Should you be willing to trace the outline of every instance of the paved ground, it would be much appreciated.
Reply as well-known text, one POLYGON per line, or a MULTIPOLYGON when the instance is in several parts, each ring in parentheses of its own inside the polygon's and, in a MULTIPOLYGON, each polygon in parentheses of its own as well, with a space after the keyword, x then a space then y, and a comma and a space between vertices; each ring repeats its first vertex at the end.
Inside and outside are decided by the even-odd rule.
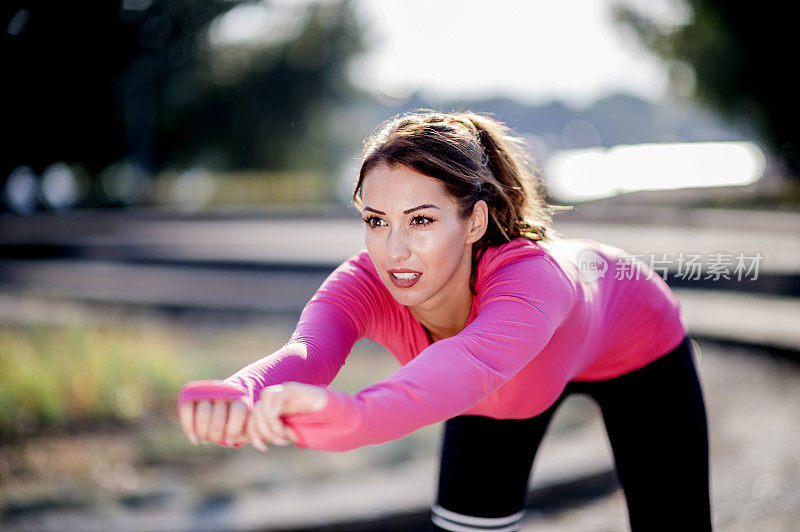
MULTIPOLYGON (((247 447, 210 456, 192 468, 139 464, 134 468, 119 470, 117 464, 129 461, 114 435, 87 435, 77 449, 59 441, 44 443, 27 451, 45 461, 48 453, 81 452, 90 476, 105 486, 104 495, 95 503, 25 513, 0 522, 2 530, 289 530, 356 519, 371 520, 376 516, 425 511, 433 497, 441 425, 430 426, 396 442, 335 454, 290 448, 274 448, 265 456, 247 447), (128 490, 115 485, 129 483, 128 490)), ((800 400, 800 367, 784 359, 774 359, 745 348, 734 349, 700 341, 698 365, 706 397, 710 428, 712 501, 716 531, 795 531, 800 523, 800 433, 795 429, 800 400)), ((573 477, 609 468, 614 464, 597 409, 590 400, 577 395, 565 402, 551 426, 536 461, 531 488, 536 492, 573 477)), ((613 489, 574 506, 538 511, 536 505, 529 509, 522 531, 619 531, 628 529, 625 503, 621 491, 613 489)), ((51 488, 69 499, 70 482, 56 474, 51 488)), ((366 364, 370 353, 362 350, 353 364, 366 364)), ((17 486, 18 492, 28 489, 24 483, 17 486)))
MULTIPOLYGON (((55 299, 179 309, 226 309, 232 314, 292 313, 298 311, 330 268, 362 247, 359 220, 349 220, 338 213, 321 219, 281 212, 265 217, 225 217, 176 220, 170 216, 135 212, 131 216, 78 214, 57 221, 45 217, 0 219, 0 321, 20 319, 20 293, 37 293, 55 316, 55 299), (26 253, 41 257, 21 259, 26 253)), ((770 358, 757 348, 724 347, 704 339, 734 340, 742 345, 776 347, 795 353, 800 351, 800 307, 797 297, 723 290, 676 289, 691 331, 699 339, 701 376, 706 390, 711 436, 713 506, 717 530, 796 530, 800 525, 800 442, 795 420, 800 404, 800 370, 791 360, 770 358)), ((144 503, 112 505, 100 515, 77 509, 30 515, 13 523, 13 529, 221 529, 254 530, 327 523, 340 517, 425 508, 432 496, 438 428, 434 426, 395 446, 387 445, 334 457, 328 453, 282 448, 270 458, 240 450, 200 477, 188 481, 167 471, 139 471, 144 503), (218 484, 232 469, 250 480, 230 488, 236 495, 219 497, 198 489, 196 483, 218 484), (301 477, 292 464, 315 464, 321 477, 301 477), (148 486, 171 490, 175 496, 147 498, 148 486), (279 479, 279 485, 263 481, 264 477, 279 479), (311 497, 315 504, 297 504, 311 497)), ((633 251, 674 253, 682 251, 762 253, 762 273, 792 280, 800 270, 800 238, 795 234, 800 215, 793 213, 760 213, 615 207, 614 211, 592 208, 555 224, 565 236, 592 238, 633 251)), ((539 455, 532 487, 539 490, 577 474, 607 471, 612 465, 602 426, 592 404, 578 399, 566 403, 539 455)), ((625 505, 620 490, 612 490, 575 508, 545 513, 529 512, 524 530, 626 530, 625 505)))

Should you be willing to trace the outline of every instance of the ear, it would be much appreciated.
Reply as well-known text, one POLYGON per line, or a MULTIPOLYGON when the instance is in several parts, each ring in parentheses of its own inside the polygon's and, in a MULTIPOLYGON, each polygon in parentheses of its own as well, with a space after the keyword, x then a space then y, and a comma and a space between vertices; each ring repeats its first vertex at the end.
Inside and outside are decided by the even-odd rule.
POLYGON ((473 211, 468 220, 469 228, 467 235, 467 243, 473 243, 478 241, 485 233, 488 227, 488 205, 484 200, 480 200, 473 206, 473 211))

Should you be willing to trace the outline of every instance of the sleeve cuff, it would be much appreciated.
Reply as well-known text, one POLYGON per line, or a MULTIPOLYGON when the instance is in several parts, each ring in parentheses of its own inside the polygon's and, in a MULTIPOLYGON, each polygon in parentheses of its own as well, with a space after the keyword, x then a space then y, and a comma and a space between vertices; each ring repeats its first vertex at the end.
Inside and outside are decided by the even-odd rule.
POLYGON ((246 392, 236 385, 218 380, 200 380, 189 382, 182 387, 179 394, 178 407, 179 411, 182 404, 187 401, 210 400, 239 400, 244 402, 249 405, 248 396, 246 392))
POLYGON ((299 413, 283 416, 286 424, 294 430, 298 438, 296 444, 297 448, 307 448, 313 444, 314 435, 322 433, 330 434, 332 425, 343 427, 352 416, 354 411, 352 403, 353 399, 350 395, 325 387, 325 391, 328 396, 328 402, 324 408, 316 412, 299 413))

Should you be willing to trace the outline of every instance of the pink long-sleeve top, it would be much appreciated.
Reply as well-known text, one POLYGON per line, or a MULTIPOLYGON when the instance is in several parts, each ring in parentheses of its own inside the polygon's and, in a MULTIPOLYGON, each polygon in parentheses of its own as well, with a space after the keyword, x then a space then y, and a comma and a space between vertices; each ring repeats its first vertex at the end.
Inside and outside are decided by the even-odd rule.
POLYGON ((299 437, 297 446, 338 452, 400 438, 419 428, 465 413, 501 419, 520 419, 538 415, 554 403, 569 380, 586 381, 613 378, 643 366, 674 349, 686 335, 678 301, 663 279, 641 260, 630 261, 621 249, 586 239, 556 239, 546 244, 520 238, 485 251, 477 266, 476 290, 466 327, 456 335, 431 343, 424 328, 405 306, 398 303, 383 284, 366 250, 351 257, 332 272, 305 306, 294 333, 282 348, 234 373, 224 381, 239 386, 255 401, 264 386, 293 381, 325 386, 329 401, 321 411, 282 416, 299 437), (396 372, 352 395, 326 388, 339 372, 355 342, 363 337, 376 341, 390 351, 402 366, 396 372))

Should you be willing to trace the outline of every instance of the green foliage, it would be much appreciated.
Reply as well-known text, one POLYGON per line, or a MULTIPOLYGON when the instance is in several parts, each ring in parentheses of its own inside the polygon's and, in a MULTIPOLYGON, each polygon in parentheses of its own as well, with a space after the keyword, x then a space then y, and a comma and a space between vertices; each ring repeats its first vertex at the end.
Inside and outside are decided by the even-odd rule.
MULTIPOLYGON (((341 149, 350 139, 329 122, 335 107, 355 94, 346 75, 346 63, 364 47, 353 8, 349 1, 299 3, 292 5, 295 16, 287 16, 286 24, 299 25, 285 41, 208 44, 199 48, 196 63, 171 80, 160 97, 156 140, 164 155, 164 163, 184 168, 206 158, 219 169, 249 169, 256 168, 324 171, 332 164, 331 150, 341 149)), ((280 17, 278 9, 273 16, 280 17)))
MULTIPOLYGON (((152 2, 44 3, 33 8, 8 8, 8 13, 23 23, 5 38, 8 72, 14 72, 14 83, 8 84, 6 124, 14 124, 14 132, 0 156, 0 183, 18 165, 30 165, 37 173, 59 159, 81 167, 95 181, 111 163, 127 161, 152 176, 171 168, 183 169, 197 166, 220 170, 259 169, 326 172, 361 139, 352 132, 333 123, 336 108, 357 94, 347 75, 349 60, 365 48, 357 12, 349 0, 315 0, 307 2, 248 2, 240 0, 156 0, 152 2), (244 9, 259 10, 272 26, 241 40, 212 39, 213 30, 230 13, 244 9)), ((87 203, 117 204, 98 192, 87 203)))
MULTIPOLYGON (((225 206, 251 206, 296 203, 313 203, 329 201, 332 194, 332 183, 322 175, 310 172, 275 172, 253 171, 236 171, 213 174, 209 176, 210 191, 203 205, 214 208, 225 206)), ((175 191, 180 185, 181 176, 174 174, 164 174, 156 181, 151 202, 158 205, 172 205, 175 201, 175 191)))
POLYGON ((21 327, 0 326, 0 434, 7 436, 31 432, 47 426, 66 427, 76 423, 100 419, 133 420, 175 398, 174 394, 184 380, 177 357, 170 343, 158 334, 140 330, 130 330, 120 327, 48 326, 38 324, 21 327))
POLYGON ((800 123, 797 119, 800 104, 793 84, 786 79, 790 72, 796 70, 793 50, 797 47, 793 37, 796 23, 788 12, 787 4, 770 1, 753 4, 720 0, 683 0, 673 2, 689 13, 685 23, 667 25, 660 23, 629 4, 618 4, 615 8, 616 19, 623 25, 634 30, 642 43, 655 54, 675 65, 688 65, 693 72, 695 80, 694 94, 696 98, 735 120, 745 119, 755 126, 766 143, 781 156, 787 175, 800 175, 800 160, 797 153, 800 148, 800 123))

